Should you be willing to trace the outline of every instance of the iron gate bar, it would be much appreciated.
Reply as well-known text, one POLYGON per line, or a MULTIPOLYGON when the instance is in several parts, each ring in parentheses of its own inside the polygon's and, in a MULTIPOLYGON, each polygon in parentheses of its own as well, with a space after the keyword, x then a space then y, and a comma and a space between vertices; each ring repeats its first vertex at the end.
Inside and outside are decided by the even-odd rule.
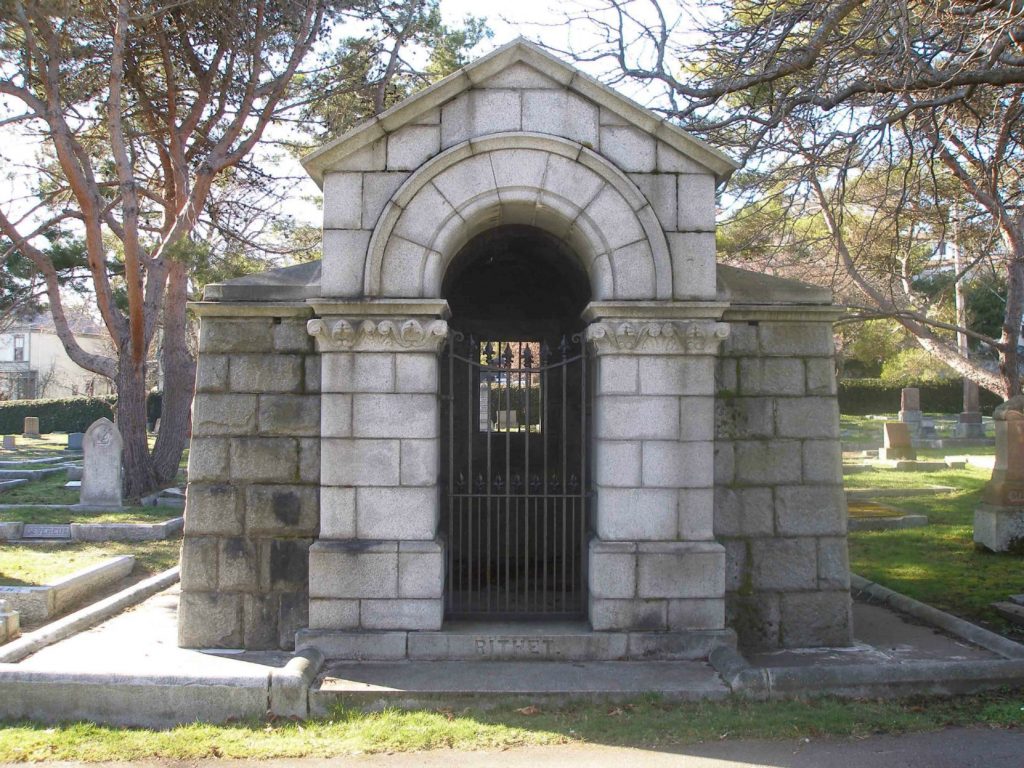
POLYGON ((509 617, 578 616, 585 610, 587 413, 586 350, 582 333, 561 340, 555 356, 545 342, 483 341, 453 331, 446 346, 448 383, 443 401, 448 410, 448 484, 444 509, 448 542, 446 590, 449 617, 509 617), (570 458, 569 396, 579 397, 574 414, 579 421, 578 444, 570 458), (466 418, 465 445, 457 445, 457 415, 466 418), (504 430, 504 468, 494 452, 504 430), (522 471, 511 458, 521 438, 522 471), (465 403, 459 403, 459 375, 465 375, 465 403), (562 454, 553 458, 561 472, 552 472, 548 456, 554 448, 562 454), (476 458, 474 444, 479 438, 484 441, 484 456, 476 458), (531 451, 531 441, 540 439, 540 461, 531 451), (539 397, 539 411, 533 409, 533 396, 539 397), (513 403, 514 390, 520 393, 520 403, 513 403), (579 374, 570 387, 570 373, 579 374), (549 381, 552 375, 561 375, 557 383, 549 381), (535 415, 539 435, 533 433, 535 415), (540 352, 534 362, 534 346, 540 352))

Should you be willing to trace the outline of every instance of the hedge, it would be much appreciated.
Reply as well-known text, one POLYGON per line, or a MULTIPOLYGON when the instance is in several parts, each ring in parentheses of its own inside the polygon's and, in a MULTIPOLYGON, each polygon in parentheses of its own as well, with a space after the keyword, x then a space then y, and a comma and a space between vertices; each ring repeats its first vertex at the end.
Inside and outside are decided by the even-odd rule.
MULTIPOLYGON (((80 397, 45 399, 0 401, 0 434, 22 434, 25 416, 35 416, 39 418, 40 433, 61 432, 85 432, 93 422, 102 417, 113 418, 113 407, 116 403, 116 394, 96 397, 80 397)), ((152 424, 159 415, 161 406, 160 393, 153 392, 147 396, 147 420, 152 424)))
MULTIPOLYGON (((900 410, 901 390, 904 386, 920 388, 921 409, 926 412, 955 414, 962 412, 963 402, 962 381, 958 379, 940 383, 926 382, 897 385, 876 378, 842 379, 838 382, 839 412, 845 415, 861 415, 895 413, 900 410)), ((1003 402, 1001 398, 982 388, 979 396, 981 412, 986 415, 991 415, 994 408, 1003 402)))

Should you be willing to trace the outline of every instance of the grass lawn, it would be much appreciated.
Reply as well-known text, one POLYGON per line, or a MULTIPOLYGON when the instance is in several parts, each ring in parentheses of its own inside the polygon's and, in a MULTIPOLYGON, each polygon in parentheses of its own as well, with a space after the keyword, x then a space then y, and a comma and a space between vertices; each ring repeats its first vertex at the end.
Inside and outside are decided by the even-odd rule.
POLYGON ((111 557, 121 555, 136 555, 135 575, 145 575, 165 570, 177 564, 180 546, 180 540, 170 540, 157 542, 130 542, 74 543, 47 545, 0 544, 0 586, 17 586, 46 585, 77 571, 111 557))
POLYGON ((1024 631, 1001 618, 988 607, 991 602, 1005 599, 1009 594, 1024 592, 1024 558, 975 549, 973 538, 973 511, 980 499, 981 491, 991 474, 990 470, 969 466, 962 470, 945 470, 934 472, 898 472, 891 470, 878 470, 846 476, 844 482, 848 488, 895 488, 912 486, 945 485, 960 489, 952 493, 917 497, 879 497, 874 500, 909 512, 928 515, 930 525, 921 528, 872 532, 850 532, 849 537, 851 569, 864 577, 946 611, 987 625, 1016 639, 1024 639, 1024 631))
POLYGON ((165 507, 125 507, 118 511, 104 512, 80 512, 64 509, 52 509, 33 507, 18 507, 7 509, 0 509, 0 522, 19 522, 39 524, 94 523, 159 523, 182 515, 183 511, 179 508, 165 507))
POLYGON ((728 739, 787 739, 828 736, 859 737, 880 733, 896 734, 934 730, 953 725, 985 725, 1004 728, 1024 726, 1024 694, 1015 693, 957 698, 895 701, 838 701, 753 703, 740 700, 681 704, 644 699, 633 703, 582 705, 550 710, 528 707, 488 710, 387 711, 370 713, 339 709, 331 717, 301 722, 251 722, 216 726, 195 724, 164 731, 111 728, 82 723, 56 727, 12 723, 0 728, 0 762, 20 762, 73 760, 87 762, 156 759, 246 758, 335 757, 364 753, 417 751, 430 749, 489 750, 530 745, 585 743, 646 747, 667 747, 728 739))
MULTIPOLYGON (((50 457, 57 455, 65 455, 67 446, 67 433, 57 432, 44 434, 37 438, 28 438, 16 434, 17 451, 0 451, 0 459, 10 461, 22 459, 50 457)), ((68 458, 82 455, 79 453, 69 453, 68 458)))
POLYGON ((79 490, 74 488, 69 489, 62 486, 68 482, 66 470, 41 479, 28 482, 0 493, 0 503, 5 504, 76 504, 79 500, 79 490))

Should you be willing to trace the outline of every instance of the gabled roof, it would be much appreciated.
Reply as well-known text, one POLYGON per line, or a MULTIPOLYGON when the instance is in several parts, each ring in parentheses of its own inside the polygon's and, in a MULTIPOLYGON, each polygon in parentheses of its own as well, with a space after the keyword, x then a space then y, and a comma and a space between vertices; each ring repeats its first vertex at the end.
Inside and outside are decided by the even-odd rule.
POLYGON ((728 156, 647 109, 552 55, 537 45, 520 37, 480 58, 310 153, 302 159, 303 166, 315 181, 322 186, 324 172, 348 155, 416 120, 424 114, 518 63, 522 62, 569 89, 611 111, 626 122, 658 138, 695 162, 709 169, 720 181, 726 179, 740 165, 728 156))

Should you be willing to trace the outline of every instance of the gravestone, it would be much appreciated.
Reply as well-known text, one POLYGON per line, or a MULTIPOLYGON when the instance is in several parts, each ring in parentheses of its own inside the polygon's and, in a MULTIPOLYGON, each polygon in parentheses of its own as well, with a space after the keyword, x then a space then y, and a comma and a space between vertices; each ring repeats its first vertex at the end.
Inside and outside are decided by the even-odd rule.
POLYGON ((992 476, 983 493, 982 502, 974 511, 974 542, 995 552, 1016 551, 1024 554, 1024 396, 1016 396, 995 409, 994 416, 996 455, 992 476))
POLYGON ((922 417, 920 406, 920 389, 913 387, 902 388, 901 395, 901 407, 899 413, 899 420, 909 426, 912 438, 918 434, 922 417))
POLYGON ((938 436, 934 420, 928 419, 922 419, 920 423, 920 430, 918 436, 923 439, 936 439, 938 436))
POLYGON ((958 422, 955 428, 955 437, 966 438, 985 438, 985 433, 979 401, 979 389, 977 384, 965 378, 963 385, 963 395, 964 411, 958 415, 958 422))
POLYGON ((16 435, 3 435, 3 450, 16 450, 17 448, 16 435))
POLYGON ((84 506, 121 507, 122 479, 122 438, 117 428, 109 419, 101 418, 92 424, 84 435, 83 443, 84 453, 84 464, 80 496, 80 504, 84 506))
POLYGON ((0 645, 16 638, 20 633, 19 613, 8 606, 6 600, 0 600, 0 645))
POLYGON ((67 477, 68 481, 81 481, 83 474, 83 468, 76 466, 69 466, 67 470, 67 477))
POLYGON ((883 446, 879 451, 879 460, 916 460, 916 452, 912 444, 910 428, 908 424, 901 422, 886 422, 883 426, 883 446))
POLYGON ((23 437, 40 437, 39 428, 39 421, 38 417, 28 416, 24 418, 23 431, 23 437))
POLYGON ((78 432, 68 433, 68 442, 66 451, 82 451, 84 433, 78 432))

